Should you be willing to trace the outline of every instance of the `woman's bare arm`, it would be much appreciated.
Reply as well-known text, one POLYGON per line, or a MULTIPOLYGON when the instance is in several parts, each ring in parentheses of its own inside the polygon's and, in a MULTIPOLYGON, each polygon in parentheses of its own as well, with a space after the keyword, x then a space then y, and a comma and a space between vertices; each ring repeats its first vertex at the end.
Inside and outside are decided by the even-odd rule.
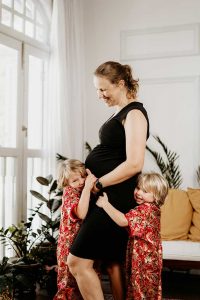
POLYGON ((127 115, 124 125, 125 130, 126 142, 126 160, 122 163, 116 168, 112 171, 106 174, 99 179, 103 186, 104 187, 116 184, 124 181, 133 176, 142 170, 144 162, 145 149, 146 145, 147 125, 147 121, 143 114, 140 110, 131 110, 127 115))

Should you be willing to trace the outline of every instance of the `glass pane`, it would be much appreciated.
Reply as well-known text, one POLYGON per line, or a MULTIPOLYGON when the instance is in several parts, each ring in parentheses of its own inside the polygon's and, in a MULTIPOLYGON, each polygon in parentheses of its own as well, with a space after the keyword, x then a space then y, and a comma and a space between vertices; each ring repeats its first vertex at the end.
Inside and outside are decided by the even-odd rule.
POLYGON ((25 24, 25 34, 31 37, 33 37, 34 33, 34 28, 33 23, 32 23, 28 21, 26 21, 25 24))
POLYGON ((14 3, 14 10, 19 11, 17 12, 23 13, 24 11, 24 0, 15 0, 14 3))
POLYGON ((39 11, 37 9, 36 14, 36 22, 41 25, 43 24, 43 21, 39 11))
POLYGON ((20 17, 16 15, 14 15, 14 29, 18 31, 23 32, 23 19, 20 17))
POLYGON ((37 40, 42 42, 43 40, 44 42, 44 29, 38 26, 36 28, 36 38, 37 40))
POLYGON ((42 149, 42 125, 43 103, 43 80, 44 74, 43 76, 44 63, 42 59, 33 56, 29 56, 29 67, 28 88, 29 86, 28 95, 28 149, 42 149))
MULTIPOLYGON (((15 213, 14 208, 16 205, 16 158, 12 157, 0 157, 0 227, 2 227, 7 228, 7 227, 12 225, 13 221, 14 219, 15 221, 15 213)), ((13 254, 11 250, 5 249, 2 248, 4 247, 0 247, 0 251, 1 257, 4 255, 9 256, 13 254)))
POLYGON ((13 220, 13 216, 12 211, 13 213, 13 207, 15 203, 16 199, 16 169, 15 167, 16 159, 12 157, 8 157, 4 159, 6 159, 5 170, 5 182, 4 186, 5 190, 4 197, 4 202, 5 208, 4 213, 6 217, 5 220, 5 227, 7 227, 12 224, 13 220))
POLYGON ((9 7, 12 7, 12 0, 2 0, 2 4, 3 4, 9 7))
POLYGON ((11 26, 12 15, 11 14, 8 10, 2 8, 2 16, 1 20, 2 24, 3 24, 7 26, 11 26))
POLYGON ((0 147, 16 147, 16 123, 17 101, 17 78, 18 56, 18 51, 16 50, 0 44, 0 147))
POLYGON ((35 8, 34 4, 32 0, 26 0, 26 16, 32 19, 34 19, 34 8, 35 8))

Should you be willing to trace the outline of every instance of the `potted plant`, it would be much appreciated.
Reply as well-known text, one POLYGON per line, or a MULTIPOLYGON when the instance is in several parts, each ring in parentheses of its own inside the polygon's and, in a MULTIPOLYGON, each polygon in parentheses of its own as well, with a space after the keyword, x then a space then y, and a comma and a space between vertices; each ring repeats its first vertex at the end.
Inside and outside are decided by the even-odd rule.
POLYGON ((9 249, 11 249, 14 251, 15 255, 13 260, 15 263, 20 265, 25 264, 35 263, 36 262, 34 258, 31 254, 31 250, 36 244, 37 243, 43 239, 43 234, 41 229, 33 230, 32 226, 33 220, 36 214, 39 210, 41 206, 41 204, 40 203, 34 211, 33 209, 33 211, 27 222, 23 221, 23 220, 16 225, 13 224, 4 230, 3 226, 0 230, 0 239, 3 244, 9 249))
POLYGON ((169 185, 170 188, 179 188, 182 182, 182 177, 179 165, 177 164, 177 160, 179 157, 177 153, 168 149, 168 148, 160 138, 159 136, 153 136, 153 137, 161 147, 162 151, 163 151, 164 157, 159 153, 158 152, 153 150, 148 146, 146 146, 146 149, 151 153, 155 160, 160 170, 160 171, 167 181, 169 185))
POLYGON ((12 294, 13 288, 12 290, 13 282, 13 275, 11 271, 10 265, 8 262, 8 257, 3 257, 2 261, 0 263, 0 300, 12 300, 12 298, 13 292, 12 294))
MULTIPOLYGON (((36 178, 39 183, 44 186, 48 186, 48 197, 44 197, 41 193, 33 190, 30 191, 33 196, 37 198, 40 202, 35 209, 31 209, 32 212, 26 223, 23 219, 18 225, 13 224, 7 228, 0 228, 0 242, 10 249, 13 249, 14 257, 9 259, 12 267, 13 285, 15 297, 23 298, 23 294, 29 292, 34 294, 35 292, 36 281, 45 286, 52 294, 56 292, 56 279, 57 275, 54 270, 50 272, 46 270, 45 265, 50 266, 56 264, 56 252, 59 224, 60 226, 60 213, 59 209, 62 202, 62 190, 57 190, 57 181, 53 179, 52 175, 50 175, 45 178, 40 176, 36 178), (42 224, 36 229, 33 228, 33 222, 36 215, 42 220, 42 224), (45 214, 42 210, 43 205, 46 205, 48 212, 45 214)), ((66 158, 58 154, 57 155, 57 160, 66 158)))
POLYGON ((30 189, 30 193, 39 200, 41 201, 39 210, 35 210, 35 212, 41 219, 43 221, 41 226, 41 230, 44 237, 43 241, 40 245, 40 247, 47 248, 48 252, 49 252, 51 248, 55 250, 57 245, 58 233, 60 222, 60 209, 62 202, 62 190, 57 189, 57 181, 53 179, 52 175, 48 175, 50 176, 44 177, 38 176, 36 179, 40 184, 44 186, 48 186, 48 198, 43 196, 42 194, 36 191, 30 189), (45 204, 48 209, 48 213, 44 214, 46 213, 41 212, 41 207, 45 204))
POLYGON ((41 265, 34 257, 32 254, 32 250, 37 244, 41 242, 43 238, 43 234, 41 229, 33 230, 32 225, 35 216, 41 207, 40 203, 32 213, 27 222, 21 221, 19 224, 15 225, 14 224, 5 229, 3 228, 0 229, 0 240, 7 248, 12 249, 15 255, 11 258, 9 260, 13 277, 13 284, 14 296, 23 299, 24 294, 35 294, 36 283, 41 265))
POLYGON ((44 238, 38 247, 34 247, 32 250, 32 255, 42 264, 43 268, 43 273, 40 278, 40 284, 41 288, 48 290, 49 295, 55 294, 57 287, 57 274, 53 268, 50 272, 49 267, 57 264, 56 252, 58 235, 60 223, 60 209, 62 202, 62 197, 63 191, 57 188, 57 181, 53 179, 53 175, 48 175, 47 177, 43 177, 39 176, 35 179, 43 186, 48 187, 48 197, 45 197, 40 193, 34 190, 30 190, 31 194, 40 201, 40 210, 37 210, 36 213, 42 220, 41 230, 43 234, 44 238), (44 204, 48 210, 46 214, 40 211, 44 204))

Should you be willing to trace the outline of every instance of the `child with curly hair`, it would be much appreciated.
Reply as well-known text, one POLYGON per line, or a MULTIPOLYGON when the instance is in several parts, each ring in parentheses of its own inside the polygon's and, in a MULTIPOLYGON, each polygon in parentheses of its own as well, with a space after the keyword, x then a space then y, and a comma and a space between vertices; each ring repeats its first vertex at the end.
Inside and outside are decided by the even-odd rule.
POLYGON ((78 300, 83 299, 77 286, 76 281, 69 271, 69 269, 66 263, 70 248, 79 229, 83 220, 88 212, 91 191, 96 180, 96 178, 84 165, 81 161, 73 159, 68 159, 61 162, 58 169, 58 188, 63 188, 63 193, 61 211, 61 216, 57 249, 57 259, 58 267, 57 284, 58 290, 53 299, 56 300, 78 300))
POLYGON ((122 227, 127 227, 129 234, 129 239, 127 248, 126 271, 127 289, 126 296, 126 300, 162 300, 161 272, 162 270, 162 247, 160 233, 160 207, 164 202, 168 192, 168 184, 164 177, 156 173, 148 173, 139 175, 137 186, 134 191, 134 197, 138 205, 137 207, 124 214, 118 210, 110 203, 106 194, 99 197, 96 204, 104 210, 111 218, 115 223, 122 227))

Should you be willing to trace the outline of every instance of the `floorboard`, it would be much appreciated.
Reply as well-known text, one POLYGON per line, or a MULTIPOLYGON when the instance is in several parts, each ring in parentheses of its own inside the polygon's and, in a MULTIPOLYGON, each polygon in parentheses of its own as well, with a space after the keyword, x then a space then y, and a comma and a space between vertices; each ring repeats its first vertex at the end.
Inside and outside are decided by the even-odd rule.
MULTIPOLYGON (((200 275, 195 275, 185 271, 173 271, 167 270, 162 273, 163 298, 163 300, 200 300, 200 275)), ((103 277, 103 287, 105 298, 105 300, 113 300, 110 290, 110 287, 109 282, 107 277, 103 277)), ((44 295, 38 295, 36 299, 37 300, 53 300, 49 297, 44 295)))

